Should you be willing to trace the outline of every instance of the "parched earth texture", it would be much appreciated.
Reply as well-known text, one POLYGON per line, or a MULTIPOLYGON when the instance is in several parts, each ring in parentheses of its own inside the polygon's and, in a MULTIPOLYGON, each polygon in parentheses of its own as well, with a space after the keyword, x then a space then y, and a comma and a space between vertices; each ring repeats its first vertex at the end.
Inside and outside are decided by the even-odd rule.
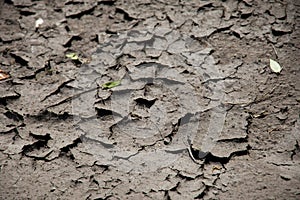
POLYGON ((98 0, 1 0, 0 8, 0 72, 9 74, 9 78, 0 81, 0 199, 173 199, 300 199, 300 36, 300 0, 222 0, 158 1, 142 0, 138 1, 98 0), (269 65, 270 59, 277 61, 283 68, 280 73, 274 73, 269 65), (111 88, 116 81, 120 81, 120 85, 111 88), (75 53, 73 60, 70 53, 75 53))

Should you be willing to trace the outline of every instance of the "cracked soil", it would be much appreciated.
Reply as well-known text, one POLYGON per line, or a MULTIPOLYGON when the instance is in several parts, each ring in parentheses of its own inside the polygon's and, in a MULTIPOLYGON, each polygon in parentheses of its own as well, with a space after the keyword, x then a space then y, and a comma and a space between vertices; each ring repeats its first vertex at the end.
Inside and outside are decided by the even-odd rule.
POLYGON ((296 0, 221 0, 157 1, 143 0, 135 1, 117 0, 1 0, 0 5, 0 199, 161 199, 300 199, 300 2, 296 0), (274 73, 269 66, 269 58, 278 61, 284 69, 279 73, 274 73), (120 81, 120 85, 109 89, 102 86, 110 81, 120 81), (75 52, 79 59, 71 59, 65 56, 75 52))

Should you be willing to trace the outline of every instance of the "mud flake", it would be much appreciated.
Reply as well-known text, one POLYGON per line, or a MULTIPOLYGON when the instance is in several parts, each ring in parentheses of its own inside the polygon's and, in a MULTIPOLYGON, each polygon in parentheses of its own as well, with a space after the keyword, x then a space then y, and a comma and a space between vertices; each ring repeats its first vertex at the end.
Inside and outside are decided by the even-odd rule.
POLYGON ((11 131, 16 128, 16 127, 22 123, 17 114, 13 114, 15 113, 12 111, 6 110, 5 108, 1 107, 0 108, 0 132, 2 133, 6 133, 11 131))
POLYGON ((234 26, 229 29, 240 38, 246 37, 244 36, 248 34, 251 32, 248 27, 234 26))
MULTIPOLYGON (((136 120, 125 121, 123 122, 118 124, 118 126, 122 131, 124 134, 131 135, 134 137, 141 138, 147 138, 152 136, 152 137, 157 134, 159 134, 159 131, 157 127, 151 120, 147 119, 138 119, 136 120)), ((155 140, 154 138, 153 140, 155 140)))
MULTIPOLYGON (((184 155, 177 159, 176 163, 173 163, 171 167, 170 168, 179 172, 177 173, 184 178, 189 179, 195 179, 200 176, 203 175, 202 169, 199 165, 198 163, 192 162, 190 157, 188 155, 187 149, 185 154, 184 152, 184 155)), ((201 163, 200 160, 199 163, 201 163)))
POLYGON ((252 8, 244 8, 240 10, 241 14, 241 17, 244 18, 249 18, 247 17, 251 16, 251 14, 252 14, 254 9, 252 8))
POLYGON ((272 7, 270 11, 270 13, 276 17, 278 19, 284 19, 286 16, 286 8, 285 8, 286 6, 280 3, 274 3, 273 2, 272 7))
POLYGON ((291 180, 291 176, 289 175, 284 174, 280 174, 280 176, 283 180, 287 181, 291 180))
POLYGON ((21 7, 29 7, 35 4, 30 0, 21 0, 19 1, 13 1, 14 6, 21 7))
POLYGON ((20 32, 13 33, 9 32, 1 32, 0 35, 0 39, 5 42, 9 42, 17 40, 22 40, 20 39, 24 38, 25 34, 24 34, 20 32))
POLYGON ((100 103, 95 104, 95 108, 98 109, 98 115, 101 116, 111 115, 112 117, 116 117, 116 119, 122 116, 123 117, 127 116, 129 112, 129 104, 127 104, 131 101, 129 100, 130 96, 130 92, 124 92, 120 91, 122 92, 115 92, 110 98, 112 99, 109 101, 104 101, 104 103, 98 102, 100 103), (102 115, 101 113, 101 109, 103 113, 102 115))
POLYGON ((272 31, 273 35, 278 36, 290 33, 292 32, 292 28, 288 25, 284 24, 279 24, 275 23, 277 24, 272 25, 272 31))
POLYGON ((70 151, 74 157, 75 160, 73 160, 77 163, 79 167, 82 166, 92 166, 96 161, 96 160, 95 156, 91 154, 86 151, 84 151, 84 148, 73 148, 71 149, 70 150, 70 151))
POLYGON ((127 54, 128 54, 133 51, 134 52, 140 51, 144 48, 144 44, 140 44, 133 42, 129 42, 127 43, 126 43, 122 49, 126 55, 127 54))
POLYGON ((27 65, 28 63, 31 59, 30 55, 27 53, 19 51, 14 51, 16 52, 12 52, 11 54, 15 59, 16 63, 19 63, 21 65, 27 65))
POLYGON ((203 184, 203 180, 199 179, 195 179, 197 180, 186 180, 181 182, 178 187, 177 190, 183 197, 185 196, 186 198, 191 197, 191 196, 195 198, 201 194, 205 189, 205 185, 203 184))
POLYGON ((247 136, 247 127, 248 123, 247 120, 250 116, 249 114, 245 112, 246 111, 242 109, 237 106, 235 106, 232 108, 227 112, 225 121, 223 129, 221 134, 219 138, 217 139, 220 141, 233 140, 239 140, 243 141, 247 136))
POLYGON ((66 17, 75 18, 79 18, 83 15, 87 13, 89 13, 94 9, 96 5, 91 3, 87 3, 83 2, 84 3, 74 4, 68 4, 63 7, 63 11, 64 11, 66 17))
POLYGON ((210 36, 218 29, 214 28, 206 28, 195 26, 193 26, 192 31, 193 35, 197 38, 209 37, 210 36))
POLYGON ((34 144, 34 141, 26 140, 25 140, 18 138, 19 139, 14 139, 12 143, 11 142, 5 150, 4 153, 7 154, 13 155, 14 154, 19 154, 23 152, 24 145, 25 146, 29 146, 34 144))
POLYGON ((152 63, 148 64, 142 64, 139 66, 132 72, 129 75, 134 81, 146 79, 147 80, 148 78, 151 82, 151 80, 155 74, 156 70, 156 68, 155 64, 151 64, 152 63))
POLYGON ((142 97, 137 97, 136 99, 135 97, 135 102, 139 105, 143 107, 149 108, 155 103, 156 99, 157 98, 149 98, 151 99, 142 97))
POLYGON ((170 11, 168 12, 167 13, 167 17, 172 21, 170 22, 174 23, 175 27, 180 27, 183 23, 184 25, 185 20, 181 13, 177 11, 170 11))
POLYGON ((136 9, 134 9, 134 4, 132 5, 117 5, 116 8, 121 10, 123 12, 127 14, 130 18, 136 19, 143 18, 141 17, 140 16, 140 11, 136 9))
POLYGON ((225 159, 224 163, 225 162, 227 162, 231 156, 238 155, 242 154, 240 155, 246 154, 247 150, 248 144, 244 142, 242 143, 232 142, 234 143, 222 142, 218 142, 218 144, 211 150, 211 154, 216 157, 218 158, 222 158, 219 160, 225 159))
POLYGON ((246 138, 247 138, 247 134, 246 130, 248 114, 236 108, 228 111, 224 110, 216 111, 209 111, 200 115, 201 122, 198 128, 198 133, 192 141, 192 147, 194 151, 197 150, 201 152, 206 152, 211 154, 216 157, 228 159, 232 155, 241 152, 246 152, 248 144, 246 138), (209 125, 213 122, 213 126, 209 125), (237 118, 239 122, 235 121, 237 118), (211 121, 207 121, 208 118, 211 121), (223 124, 222 120, 225 120, 223 124))
POLYGON ((2 134, 0 135, 1 139, 0 142, 1 140, 0 144, 1 144, 0 146, 0 150, 3 151, 7 150, 13 142, 13 137, 15 137, 15 133, 11 132, 10 133, 2 134))
POLYGON ((181 40, 177 40, 170 44, 167 51, 172 54, 185 52, 186 50, 185 45, 185 41, 181 40))
MULTIPOLYGON (((0 99, 17 99, 19 96, 19 94, 15 92, 13 88, 9 88, 1 87, 0 90, 0 99)), ((2 87, 4 84, 5 83, 1 83, 2 87)))

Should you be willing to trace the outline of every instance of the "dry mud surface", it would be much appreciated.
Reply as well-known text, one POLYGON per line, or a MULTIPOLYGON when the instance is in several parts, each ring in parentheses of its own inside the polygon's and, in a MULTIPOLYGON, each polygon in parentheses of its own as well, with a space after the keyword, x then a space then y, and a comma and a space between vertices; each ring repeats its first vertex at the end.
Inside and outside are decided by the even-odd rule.
POLYGON ((152 1, 82 0, 1 0, 0 8, 0 73, 7 73, 10 77, 0 81, 0 199, 185 199, 300 199, 300 51, 299 25, 300 17, 300 2, 296 0, 271 1, 249 0, 152 1), (279 73, 274 73, 269 66, 270 57, 279 62, 284 69, 279 73), (122 83, 116 87, 106 89, 102 84, 119 79, 122 83), (80 59, 67 59, 66 55, 75 52, 80 59), (44 23, 37 24, 41 18, 44 23))

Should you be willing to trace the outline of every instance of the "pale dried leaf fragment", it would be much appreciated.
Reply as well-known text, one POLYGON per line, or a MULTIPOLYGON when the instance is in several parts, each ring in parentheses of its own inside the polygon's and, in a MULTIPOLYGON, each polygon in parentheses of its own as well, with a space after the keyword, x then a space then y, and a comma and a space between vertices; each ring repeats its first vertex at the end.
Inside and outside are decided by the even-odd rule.
POLYGON ((0 81, 6 79, 10 77, 8 73, 5 72, 0 69, 0 81))
POLYGON ((270 60, 270 67, 272 71, 276 73, 280 73, 282 69, 282 68, 279 63, 271 59, 270 60))
POLYGON ((38 18, 35 22, 35 28, 40 28, 38 27, 44 23, 44 20, 41 18, 38 18))

